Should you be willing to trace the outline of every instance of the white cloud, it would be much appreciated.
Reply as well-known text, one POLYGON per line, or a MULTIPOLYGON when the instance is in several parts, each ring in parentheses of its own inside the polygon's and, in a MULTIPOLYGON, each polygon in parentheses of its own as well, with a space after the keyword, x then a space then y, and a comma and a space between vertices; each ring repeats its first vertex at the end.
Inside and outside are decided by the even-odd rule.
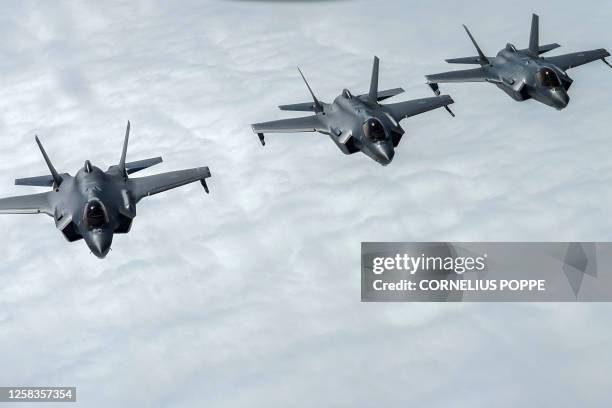
MULTIPOLYGON (((184 1, 179 3, 137 1, 127 3, 13 2, 1 16, 0 107, 0 196, 25 193, 33 190, 12 186, 14 178, 47 173, 32 138, 38 132, 57 168, 74 173, 88 159, 103 168, 118 161, 126 120, 134 125, 128 157, 136 159, 163 155, 166 162, 151 172, 209 165, 213 174, 209 197, 196 184, 142 201, 131 234, 115 238, 113 251, 104 262, 92 257, 83 243, 67 244, 47 217, 3 217, 0 301, 0 384, 78 385, 81 406, 240 406, 403 406, 416 401, 428 406, 606 406, 611 403, 603 370, 609 367, 610 306, 606 305, 460 305, 360 304, 359 253, 361 240, 609 240, 612 227, 610 212, 612 172, 607 112, 611 75, 601 63, 573 70, 572 104, 562 113, 530 102, 518 104, 487 84, 443 86, 456 99, 454 120, 441 110, 403 121, 406 134, 392 165, 385 169, 361 155, 344 156, 322 135, 271 135, 264 149, 248 127, 251 122, 287 117, 276 105, 309 100, 295 67, 301 66, 319 97, 328 102, 344 88, 367 91, 372 55, 381 56, 381 87, 403 86, 408 92, 396 99, 430 96, 422 75, 448 69, 443 58, 474 54, 459 24, 468 24, 485 50, 492 54, 509 42, 527 44, 531 2, 500 3, 468 2, 290 2, 184 1)), ((601 0, 586 6, 540 1, 542 41, 559 41, 567 52, 607 46, 612 6, 601 0)))

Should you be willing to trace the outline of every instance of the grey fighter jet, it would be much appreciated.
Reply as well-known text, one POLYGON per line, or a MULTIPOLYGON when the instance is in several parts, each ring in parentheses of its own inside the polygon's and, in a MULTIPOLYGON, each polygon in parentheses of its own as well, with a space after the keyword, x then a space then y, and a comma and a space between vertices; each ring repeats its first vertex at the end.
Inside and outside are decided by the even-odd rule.
POLYGON ((542 57, 541 55, 559 47, 556 43, 544 45, 539 45, 539 17, 534 14, 532 20, 529 48, 525 49, 518 49, 510 43, 494 57, 485 56, 467 27, 463 26, 478 52, 478 56, 450 59, 445 62, 456 64, 469 64, 480 65, 480 68, 448 72, 426 76, 428 82, 434 91, 438 91, 438 83, 465 82, 489 82, 494 84, 514 99, 518 101, 533 99, 542 103, 560 110, 566 107, 570 99, 567 92, 574 81, 567 75, 566 70, 600 59, 605 63, 612 67, 604 58, 610 56, 609 51, 602 49, 573 53, 550 57, 542 57))
POLYGON ((301 71, 300 73, 314 101, 310 102, 279 106, 280 110, 314 112, 315 115, 253 124, 252 129, 258 135, 262 145, 265 145, 264 133, 317 132, 328 135, 344 154, 352 154, 360 151, 382 165, 388 165, 393 159, 395 150, 405 132, 399 124, 402 119, 426 112, 443 106, 452 114, 448 106, 454 102, 449 95, 438 96, 396 103, 382 105, 378 103, 405 91, 400 88, 378 91, 379 59, 375 56, 369 93, 361 95, 353 95, 347 88, 331 104, 323 103, 317 99, 301 71))
POLYGON ((140 178, 130 178, 129 175, 162 162, 161 157, 125 163, 130 127, 128 121, 121 158, 118 165, 113 165, 105 172, 94 166, 87 160, 75 176, 57 172, 37 137, 35 138, 51 174, 37 177, 18 179, 14 183, 18 185, 52 187, 52 191, 43 193, 0 199, 0 214, 46 214, 54 218, 56 226, 70 243, 83 238, 93 254, 99 258, 104 258, 110 250, 114 233, 120 234, 129 232, 136 213, 136 204, 143 198, 193 182, 200 181, 206 192, 209 192, 205 179, 211 176, 208 167, 169 172, 140 178))

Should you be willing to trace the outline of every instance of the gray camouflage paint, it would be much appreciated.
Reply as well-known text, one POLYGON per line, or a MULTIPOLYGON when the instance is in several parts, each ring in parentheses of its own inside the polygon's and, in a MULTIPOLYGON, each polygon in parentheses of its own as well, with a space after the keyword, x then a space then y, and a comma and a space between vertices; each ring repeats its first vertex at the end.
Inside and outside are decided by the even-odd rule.
POLYGON ((46 214, 54 218, 55 224, 69 242, 77 241, 83 239, 93 254, 99 258, 104 258, 110 251, 114 234, 121 234, 129 232, 136 213, 136 205, 142 198, 190 183, 200 181, 208 194, 208 189, 205 179, 211 176, 208 167, 204 167, 164 173, 151 176, 131 179, 128 175, 162 162, 161 157, 126 163, 126 158, 130 127, 128 121, 122 155, 119 164, 110 166, 106 172, 94 166, 88 159, 74 177, 67 173, 59 174, 54 167, 37 136, 36 141, 52 175, 20 179, 15 180, 15 185, 44 186, 54 187, 52 191, 44 193, 0 199, 0 214, 46 214))
POLYGON ((369 94, 353 95, 347 88, 330 104, 320 102, 315 96, 303 75, 304 80, 313 98, 313 102, 279 106, 280 110, 303 111, 312 111, 316 115, 298 118, 252 124, 253 131, 258 134, 262 145, 265 144, 264 133, 317 132, 328 135, 344 154, 362 153, 384 166, 390 164, 404 132, 399 122, 403 119, 442 107, 450 111, 447 106, 455 102, 447 95, 425 98, 390 104, 381 105, 379 102, 404 92, 401 88, 378 91, 379 59, 375 56, 369 94))
POLYGON ((560 47, 557 43, 540 46, 539 41, 539 18, 535 13, 532 17, 532 22, 529 49, 517 49, 514 45, 509 43, 494 57, 486 57, 465 25, 465 29, 478 52, 479 56, 451 59, 445 60, 449 63, 468 64, 480 64, 481 68, 448 72, 426 76, 428 82, 433 89, 438 90, 438 83, 467 82, 491 82, 518 102, 533 99, 558 110, 564 109, 569 103, 568 91, 573 82, 565 70, 575 67, 600 59, 607 64, 606 57, 610 56, 609 52, 604 49, 580 52, 545 58, 540 55, 560 47))

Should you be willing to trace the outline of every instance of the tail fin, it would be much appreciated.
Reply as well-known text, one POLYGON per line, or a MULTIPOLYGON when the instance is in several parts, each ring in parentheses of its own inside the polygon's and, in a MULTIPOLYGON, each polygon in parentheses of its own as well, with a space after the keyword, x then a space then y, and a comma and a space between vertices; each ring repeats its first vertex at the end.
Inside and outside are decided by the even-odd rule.
POLYGON ((126 175, 127 174, 126 169, 126 159, 128 143, 129 139, 130 126, 130 122, 128 119, 123 148, 121 158, 118 166, 121 174, 126 175))
POLYGON ((304 81, 313 99, 315 108, 314 111, 317 112, 323 112, 323 108, 321 104, 316 97, 307 81, 299 67, 298 66, 298 70, 304 81))
POLYGON ((51 162, 40 141, 38 137, 39 136, 35 136, 35 139, 46 163, 52 175, 55 186, 60 186, 63 181, 63 179, 58 173, 51 162))
POLYGON ((540 55, 539 38, 539 16, 533 13, 532 18, 531 29, 529 45, 529 50, 536 55, 540 55))
POLYGON ((374 59, 371 80, 370 87, 368 97, 373 101, 378 101, 378 89, 379 67, 379 58, 375 56, 374 59))
POLYGON ((480 64, 484 66, 485 65, 489 64, 489 60, 488 59, 484 54, 477 43, 472 35, 466 25, 463 25, 464 28, 472 42, 476 49, 478 53, 480 61, 480 64))

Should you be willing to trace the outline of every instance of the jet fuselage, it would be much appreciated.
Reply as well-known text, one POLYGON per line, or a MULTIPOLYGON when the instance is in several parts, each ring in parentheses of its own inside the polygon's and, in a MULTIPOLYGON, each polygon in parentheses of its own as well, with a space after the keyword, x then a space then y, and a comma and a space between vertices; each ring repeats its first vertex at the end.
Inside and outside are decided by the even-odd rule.
POLYGON ((560 110, 566 107, 569 102, 569 97, 567 92, 573 81, 563 70, 539 56, 535 56, 528 51, 520 50, 509 44, 506 48, 500 51, 495 58, 491 58, 490 65, 483 67, 493 75, 502 79, 496 85, 514 99, 518 101, 523 101, 532 98, 542 103, 560 110))
POLYGON ((130 195, 128 191, 126 178, 120 174, 116 167, 111 167, 107 173, 87 161, 74 177, 64 174, 62 184, 55 189, 52 197, 56 203, 56 212, 53 216, 58 227, 70 241, 83 238, 94 255, 101 258, 105 257, 110 249, 114 233, 127 233, 131 226, 132 219, 136 216, 135 201, 130 195))
POLYGON ((395 153, 394 149, 404 132, 397 122, 377 104, 371 102, 360 96, 353 96, 347 89, 330 104, 323 104, 323 113, 325 120, 329 125, 329 130, 320 133, 327 133, 344 154, 351 154, 357 150, 383 165, 388 165, 393 159, 395 153))

